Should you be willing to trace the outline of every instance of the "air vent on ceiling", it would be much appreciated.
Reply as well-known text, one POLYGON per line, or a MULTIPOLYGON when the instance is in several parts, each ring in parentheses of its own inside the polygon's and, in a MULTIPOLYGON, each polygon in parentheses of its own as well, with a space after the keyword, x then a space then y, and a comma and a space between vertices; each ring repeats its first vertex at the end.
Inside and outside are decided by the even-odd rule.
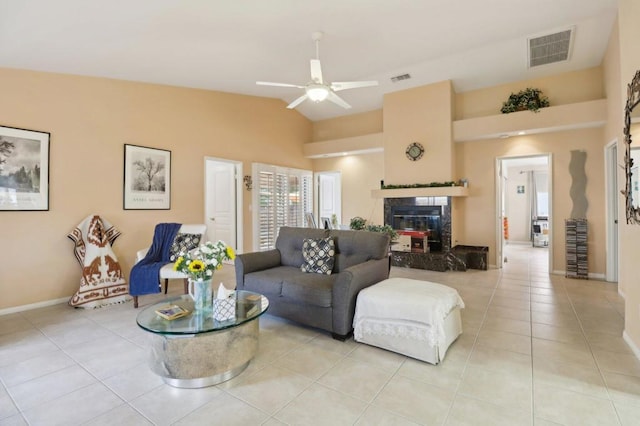
POLYGON ((537 66, 549 64, 568 60, 570 53, 573 40, 574 27, 566 30, 555 33, 528 39, 528 56, 530 68, 537 66))
POLYGON ((407 80, 411 78, 410 74, 407 73, 407 74, 398 75, 398 76, 391 77, 391 80, 393 83, 398 82, 403 80, 407 80))

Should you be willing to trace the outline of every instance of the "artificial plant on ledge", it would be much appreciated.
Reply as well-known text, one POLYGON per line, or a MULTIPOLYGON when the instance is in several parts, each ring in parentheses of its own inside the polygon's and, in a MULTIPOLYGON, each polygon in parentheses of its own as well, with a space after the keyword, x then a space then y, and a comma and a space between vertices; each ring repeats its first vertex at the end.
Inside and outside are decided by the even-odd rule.
POLYGON ((547 97, 543 95, 541 90, 536 88, 527 88, 515 94, 512 92, 507 101, 504 102, 500 112, 505 114, 520 111, 530 110, 535 113, 539 112, 539 108, 549 107, 549 101, 547 97))
POLYGON ((390 184, 385 185, 382 181, 381 183, 381 189, 394 189, 417 188, 421 188, 440 187, 463 186, 462 182, 447 181, 445 182, 417 183, 415 184, 400 184, 396 185, 390 184))

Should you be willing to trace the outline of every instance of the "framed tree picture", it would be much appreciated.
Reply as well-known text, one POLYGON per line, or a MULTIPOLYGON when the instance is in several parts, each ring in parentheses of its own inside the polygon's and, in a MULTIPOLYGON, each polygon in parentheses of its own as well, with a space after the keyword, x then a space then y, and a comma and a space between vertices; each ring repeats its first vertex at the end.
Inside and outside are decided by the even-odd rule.
POLYGON ((171 158, 171 151, 125 144, 124 159, 124 186, 123 209, 128 210, 153 210, 170 209, 171 158))
POLYGON ((49 169, 50 147, 50 133, 31 130, 0 126, 0 211, 49 211, 49 169))

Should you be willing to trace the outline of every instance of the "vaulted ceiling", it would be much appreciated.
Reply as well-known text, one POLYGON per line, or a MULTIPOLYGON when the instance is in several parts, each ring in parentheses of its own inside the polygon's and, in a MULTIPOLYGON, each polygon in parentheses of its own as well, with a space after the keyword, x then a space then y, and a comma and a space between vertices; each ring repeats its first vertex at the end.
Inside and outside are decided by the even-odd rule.
POLYGON ((302 89, 256 86, 258 80, 304 85, 309 82, 309 61, 317 54, 310 34, 315 31, 325 32, 319 48, 324 78, 330 81, 379 80, 379 86, 341 91, 339 95, 354 107, 348 111, 327 101, 317 105, 307 100, 296 109, 313 121, 382 108, 383 94, 449 79, 457 92, 596 66, 601 63, 617 13, 617 0, 200 0, 0 0, 0 67, 96 76, 278 98, 288 103, 302 94, 302 89), (575 35, 569 60, 528 69, 527 60, 527 39, 574 27, 575 35), (392 83, 390 77, 409 73, 410 79, 392 83))

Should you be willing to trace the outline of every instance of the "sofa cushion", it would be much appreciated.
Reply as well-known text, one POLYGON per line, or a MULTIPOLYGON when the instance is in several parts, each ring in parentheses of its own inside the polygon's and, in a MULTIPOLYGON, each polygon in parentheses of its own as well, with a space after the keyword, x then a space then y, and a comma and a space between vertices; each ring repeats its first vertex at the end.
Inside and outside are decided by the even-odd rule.
POLYGON ((185 253, 191 250, 197 248, 200 242, 202 236, 201 234, 177 233, 175 237, 171 247, 170 248, 170 253, 169 260, 173 262, 177 259, 180 253, 185 253))
POLYGON ((321 238, 328 237, 328 230, 312 228, 281 227, 276 242, 276 249, 280 250, 281 260, 281 264, 285 266, 291 266, 299 268, 304 261, 302 254, 302 247, 304 238, 321 238))
POLYGON ((335 282, 338 277, 336 274, 330 275, 312 274, 301 272, 298 268, 297 274, 288 276, 284 280, 282 284, 282 296, 296 301, 302 304, 307 304, 322 307, 332 307, 332 289, 335 282))
POLYGON ((285 278, 294 274, 299 275, 303 275, 298 267, 281 266, 246 274, 244 278, 244 289, 247 290, 263 294, 274 295, 282 295, 282 284, 285 278))
POLYGON ((303 240, 302 252, 304 261, 300 269, 304 272, 309 272, 330 275, 334 265, 335 245, 332 237, 314 239, 308 238, 303 240))

